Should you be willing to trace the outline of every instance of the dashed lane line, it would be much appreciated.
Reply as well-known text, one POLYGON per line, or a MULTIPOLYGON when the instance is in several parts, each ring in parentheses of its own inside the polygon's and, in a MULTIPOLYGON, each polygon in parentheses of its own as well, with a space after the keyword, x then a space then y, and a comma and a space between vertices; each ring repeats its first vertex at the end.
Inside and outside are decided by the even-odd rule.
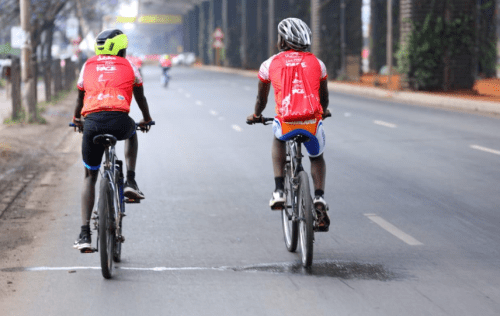
POLYGON ((378 120, 376 120, 372 122, 374 123, 374 124, 387 127, 390 128, 396 128, 397 126, 397 125, 390 123, 378 120))
POLYGON ((471 145, 470 148, 478 150, 485 152, 491 153, 493 154, 500 155, 500 151, 492 149, 489 148, 476 145, 471 145))
POLYGON ((414 246, 424 245, 422 243, 411 236, 407 234, 392 224, 388 222, 379 216, 375 214, 363 214, 367 217, 382 228, 409 245, 414 246))
POLYGON ((218 114, 216 111, 212 110, 210 110, 210 114, 214 116, 217 116, 218 114))
POLYGON ((237 131, 240 132, 242 131, 241 127, 237 125, 232 125, 232 128, 237 131))
POLYGON ((198 100, 194 103, 197 103, 195 104, 201 106, 204 104, 199 100, 198 100))

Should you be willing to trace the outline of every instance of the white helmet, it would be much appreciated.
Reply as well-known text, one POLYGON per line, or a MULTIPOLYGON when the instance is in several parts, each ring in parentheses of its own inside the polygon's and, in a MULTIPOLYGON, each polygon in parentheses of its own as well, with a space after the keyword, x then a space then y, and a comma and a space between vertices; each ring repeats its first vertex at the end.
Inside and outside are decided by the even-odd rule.
POLYGON ((293 49, 298 50, 304 50, 308 48, 311 44, 311 31, 307 24, 301 20, 297 18, 286 18, 279 23, 278 28, 278 32, 282 37, 287 44, 293 49))

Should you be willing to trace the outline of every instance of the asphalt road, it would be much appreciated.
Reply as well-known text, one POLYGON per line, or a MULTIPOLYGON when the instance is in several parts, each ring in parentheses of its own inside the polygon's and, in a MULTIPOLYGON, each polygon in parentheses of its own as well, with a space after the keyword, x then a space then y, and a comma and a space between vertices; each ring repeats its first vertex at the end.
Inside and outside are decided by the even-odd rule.
MULTIPOLYGON (((123 262, 119 264, 111 281, 101 277, 98 254, 83 255, 70 248, 79 231, 79 212, 82 169, 81 161, 76 162, 67 176, 76 180, 66 187, 66 194, 57 213, 61 216, 25 268, 10 271, 22 275, 21 289, 10 297, 8 315, 390 315, 500 315, 500 198, 498 182, 500 178, 500 124, 496 118, 334 94, 329 95, 333 117, 325 120, 327 175, 326 198, 330 205, 331 232, 316 234, 313 268, 309 271, 301 269, 299 254, 287 252, 283 242, 280 213, 269 211, 268 201, 274 188, 270 152, 272 133, 271 126, 247 126, 244 118, 252 113, 257 89, 257 78, 184 68, 174 68, 168 90, 159 86, 159 68, 144 68, 146 95, 156 124, 149 134, 140 135, 140 148, 137 175, 138 182, 147 199, 141 204, 128 206, 124 226, 123 262)), ((274 105, 271 97, 265 116, 273 115, 274 105)), ((131 116, 139 120, 139 111, 135 105, 131 116)))

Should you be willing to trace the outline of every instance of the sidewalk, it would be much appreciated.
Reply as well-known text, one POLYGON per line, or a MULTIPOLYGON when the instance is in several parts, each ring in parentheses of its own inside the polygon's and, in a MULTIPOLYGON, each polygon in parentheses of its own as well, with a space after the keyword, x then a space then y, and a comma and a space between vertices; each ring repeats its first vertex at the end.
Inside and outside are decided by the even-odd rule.
MULTIPOLYGON (((369 87, 335 81, 329 81, 329 90, 333 92, 349 94, 364 97, 374 98, 406 103, 423 106, 429 106, 440 107, 458 110, 473 111, 484 113, 500 114, 500 103, 499 98, 453 94, 406 91, 391 91, 387 89, 373 87, 369 87)), ((197 66, 205 70, 236 74, 257 78, 258 71, 252 70, 245 70, 234 68, 211 66, 197 66)))
MULTIPOLYGON (((7 91, 4 89, 0 89, 0 129, 4 126, 3 121, 8 118, 11 117, 12 109, 12 100, 7 98, 5 92, 7 91)), ((44 102, 45 100, 45 92, 43 83, 39 82, 37 86, 38 92, 38 102, 44 102)))

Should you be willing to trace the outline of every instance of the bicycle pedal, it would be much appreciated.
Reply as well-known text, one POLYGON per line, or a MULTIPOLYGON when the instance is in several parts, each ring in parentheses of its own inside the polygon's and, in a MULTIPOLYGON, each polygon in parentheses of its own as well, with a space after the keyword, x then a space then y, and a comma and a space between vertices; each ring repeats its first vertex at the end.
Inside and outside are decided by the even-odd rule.
POLYGON ((141 203, 141 200, 139 199, 133 199, 125 198, 124 202, 128 204, 137 204, 141 203))
POLYGON ((124 243, 125 241, 125 237, 122 235, 121 235, 117 237, 117 241, 121 243, 124 243))
POLYGON ((83 253, 92 253, 97 252, 97 249, 95 248, 88 248, 84 249, 81 249, 80 252, 83 253))

